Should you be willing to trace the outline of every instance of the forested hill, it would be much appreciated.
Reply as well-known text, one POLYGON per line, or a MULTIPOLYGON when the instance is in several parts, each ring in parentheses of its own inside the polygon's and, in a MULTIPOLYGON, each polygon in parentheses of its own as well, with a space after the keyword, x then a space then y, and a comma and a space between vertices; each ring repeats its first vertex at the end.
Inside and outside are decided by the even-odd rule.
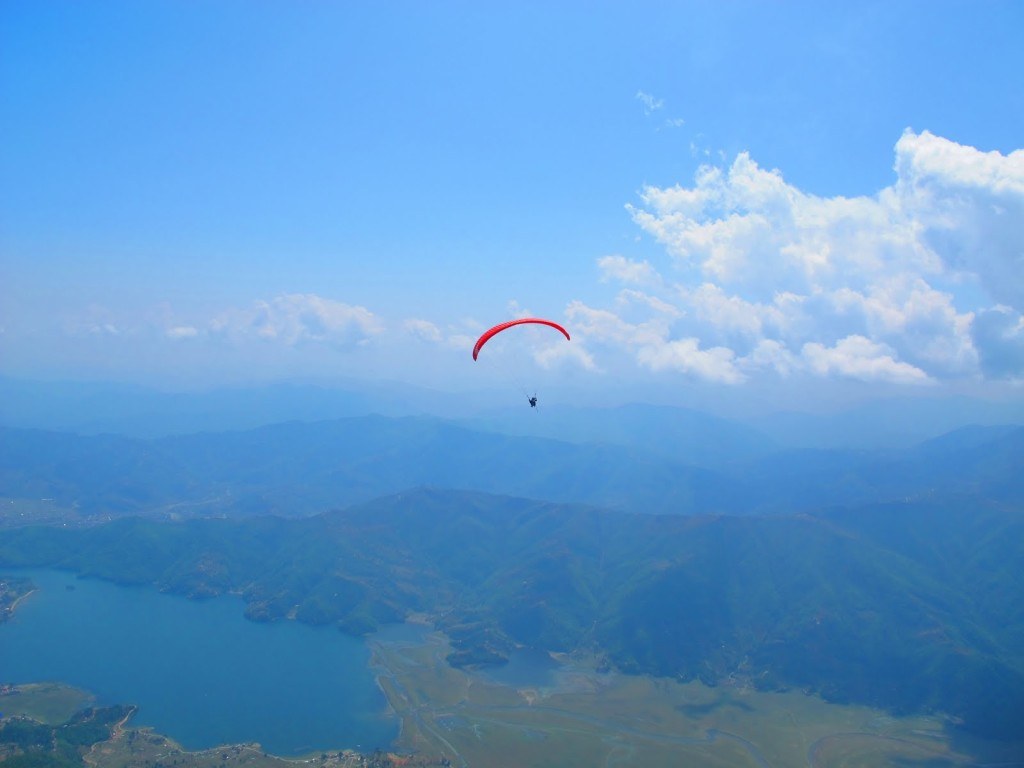
MULTIPOLYGON (((476 430, 438 419, 377 417, 309 423, 295 422, 239 432, 207 433, 147 440, 108 435, 86 436, 44 431, 0 428, 0 498, 47 500, 85 516, 162 515, 188 516, 273 514, 302 517, 423 485, 521 496, 564 503, 584 503, 632 512, 666 514, 727 514, 790 513, 831 504, 852 505, 963 494, 990 501, 1024 503, 1024 427, 966 428, 902 451, 774 450, 747 431, 721 429, 717 421, 703 425, 710 467, 691 464, 697 451, 692 435, 674 454, 671 440, 656 440, 658 452, 643 450, 634 437, 632 445, 562 441, 536 437, 518 437, 476 430)), ((660 435, 679 432, 682 424, 665 418, 660 435)), ((652 414, 640 411, 641 424, 650 424, 652 414)), ((650 426, 635 434, 656 434, 650 426)))
POLYGON ((289 616, 358 633, 418 611, 431 615, 456 643, 455 663, 497 662, 513 644, 598 654, 623 671, 719 681, 732 675, 764 688, 800 687, 836 700, 878 704, 896 711, 941 710, 961 719, 972 732, 999 737, 1016 736, 1024 700, 1024 600, 1019 584, 1024 567, 1024 516, 1018 511, 967 499, 863 506, 794 516, 642 516, 474 493, 420 489, 310 518, 200 519, 177 523, 132 519, 80 529, 20 528, 0 534, 0 565, 55 566, 126 583, 139 583, 194 596, 241 591, 251 618, 270 621, 289 616))

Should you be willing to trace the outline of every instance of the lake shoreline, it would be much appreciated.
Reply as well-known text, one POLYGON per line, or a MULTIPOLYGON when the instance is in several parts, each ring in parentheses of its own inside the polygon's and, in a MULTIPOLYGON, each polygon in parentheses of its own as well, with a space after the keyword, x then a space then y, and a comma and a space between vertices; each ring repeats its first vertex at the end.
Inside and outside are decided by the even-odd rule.
POLYGON ((29 579, 15 576, 0 575, 0 581, 3 585, 3 589, 0 593, 0 625, 14 616, 16 610, 26 598, 38 591, 37 585, 29 579), (19 593, 18 589, 24 589, 24 592, 19 593))
POLYGON ((371 654, 365 639, 293 621, 262 624, 244 618, 241 599, 234 596, 196 601, 143 586, 126 587, 98 579, 77 579, 70 572, 51 569, 5 569, 5 575, 30 578, 36 588, 31 602, 18 595, 19 620, 0 625, 0 680, 15 683, 55 679, 95 692, 101 704, 130 702, 140 707, 134 723, 155 728, 188 749, 208 749, 221 745, 259 741, 270 753, 286 756, 327 750, 387 748, 398 735, 398 720, 387 714, 387 699, 368 664, 371 654))
POLYGON ((9 616, 13 616, 18 606, 30 596, 37 593, 39 591, 38 587, 33 589, 17 598, 8 608, 8 612, 9 616))

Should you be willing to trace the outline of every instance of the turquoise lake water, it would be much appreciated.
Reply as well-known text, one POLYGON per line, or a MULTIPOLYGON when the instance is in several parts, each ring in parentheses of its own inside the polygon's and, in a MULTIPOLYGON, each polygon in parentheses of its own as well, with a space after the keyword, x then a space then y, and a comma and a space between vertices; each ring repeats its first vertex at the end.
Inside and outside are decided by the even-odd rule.
POLYGON ((56 571, 5 569, 4 574, 29 576, 39 589, 19 605, 12 620, 0 626, 0 682, 62 681, 91 691, 102 704, 135 704, 140 708, 132 724, 150 726, 192 750, 228 743, 259 741, 267 752, 284 755, 347 748, 369 751, 389 745, 398 734, 398 720, 387 712, 387 703, 368 666, 369 650, 364 642, 329 628, 315 628, 293 622, 258 624, 244 619, 241 599, 229 597, 198 601, 162 594, 151 588, 124 587, 56 571))

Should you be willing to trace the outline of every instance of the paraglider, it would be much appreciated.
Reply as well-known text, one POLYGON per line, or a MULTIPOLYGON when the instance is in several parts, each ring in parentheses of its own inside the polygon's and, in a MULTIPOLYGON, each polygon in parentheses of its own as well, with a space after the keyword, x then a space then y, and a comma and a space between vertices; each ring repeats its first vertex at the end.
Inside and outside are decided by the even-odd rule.
MULTIPOLYGON (((552 321, 540 318, 522 318, 498 324, 486 331, 479 337, 474 346, 472 355, 475 362, 482 348, 493 336, 513 327, 526 324, 536 324, 550 327, 560 332, 567 340, 571 340, 568 332, 560 325, 552 321)), ((527 394, 527 399, 531 408, 537 408, 538 399, 536 393, 532 397, 527 394)))
POLYGON ((484 332, 477 341, 473 349, 473 359, 477 360, 479 354, 482 347, 495 335, 512 327, 524 324, 535 324, 546 325, 559 331, 564 335, 567 340, 570 340, 570 335, 561 325, 549 320, 538 318, 522 318, 509 321, 497 325, 484 332))

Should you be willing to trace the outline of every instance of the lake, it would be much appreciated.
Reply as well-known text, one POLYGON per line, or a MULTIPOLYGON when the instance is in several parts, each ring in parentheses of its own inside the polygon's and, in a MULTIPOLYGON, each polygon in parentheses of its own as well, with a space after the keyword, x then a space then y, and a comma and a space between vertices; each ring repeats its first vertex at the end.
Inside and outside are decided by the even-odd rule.
POLYGON ((316 628, 293 622, 258 624, 245 620, 241 598, 225 597, 199 601, 163 594, 151 588, 125 587, 51 570, 5 569, 4 574, 28 576, 40 589, 20 603, 11 621, 0 625, 0 682, 62 681, 91 691, 101 704, 135 704, 140 708, 132 724, 150 726, 192 750, 230 743, 259 741, 267 752, 284 755, 349 748, 367 752, 389 745, 398 735, 398 720, 387 711, 387 703, 368 666, 368 645, 331 628, 316 628))

